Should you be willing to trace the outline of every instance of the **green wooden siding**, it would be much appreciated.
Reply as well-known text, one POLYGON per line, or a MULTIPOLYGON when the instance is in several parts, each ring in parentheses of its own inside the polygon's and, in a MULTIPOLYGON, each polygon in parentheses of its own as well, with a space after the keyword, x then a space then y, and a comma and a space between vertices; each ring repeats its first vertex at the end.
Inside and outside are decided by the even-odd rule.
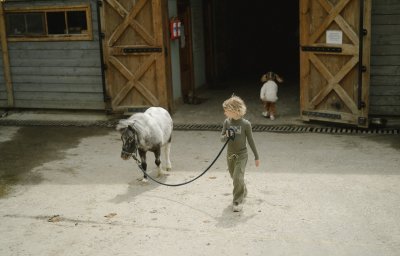
POLYGON ((378 1, 372 1, 372 7, 371 62, 371 75, 370 98, 370 115, 387 115, 400 116, 400 1, 396 0, 380 0, 378 1))
MULTIPOLYGON (((90 3, 92 14, 93 40, 87 41, 10 42, 8 43, 15 104, 15 108, 43 108, 66 109, 104 109, 104 101, 101 68, 101 62, 98 30, 97 9, 96 7, 97 1, 93 0, 80 0, 62 1, 59 0, 55 1, 6 1, 5 8, 24 7, 55 6, 81 5, 90 3)), ((5 106, 7 103, 7 98, 5 92, 4 80, 0 75, 0 106, 5 106)))

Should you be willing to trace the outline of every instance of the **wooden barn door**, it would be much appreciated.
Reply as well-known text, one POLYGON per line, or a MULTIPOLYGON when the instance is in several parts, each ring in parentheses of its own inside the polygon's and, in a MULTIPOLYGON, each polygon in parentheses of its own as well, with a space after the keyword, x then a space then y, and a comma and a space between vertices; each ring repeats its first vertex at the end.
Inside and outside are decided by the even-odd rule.
POLYGON ((371 0, 300 0, 300 98, 301 116, 304 121, 317 120, 350 124, 364 127, 368 127, 368 104, 370 61, 370 26, 371 0))
POLYGON ((114 111, 129 111, 132 109, 153 106, 161 106, 168 109, 168 101, 165 52, 163 32, 164 26, 163 21, 165 6, 163 0, 103 0, 102 7, 102 31, 104 34, 103 45, 107 94, 111 99, 111 106, 114 111))

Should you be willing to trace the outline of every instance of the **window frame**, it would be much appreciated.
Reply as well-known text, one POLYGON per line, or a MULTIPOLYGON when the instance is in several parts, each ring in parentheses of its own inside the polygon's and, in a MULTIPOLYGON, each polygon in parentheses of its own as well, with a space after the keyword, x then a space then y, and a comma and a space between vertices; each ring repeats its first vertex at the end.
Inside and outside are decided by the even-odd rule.
POLYGON ((8 35, 7 33, 7 40, 10 41, 67 41, 82 41, 93 40, 93 35, 92 20, 91 9, 90 4, 86 5, 62 6, 49 6, 37 7, 15 8, 8 8, 4 10, 5 16, 8 14, 21 13, 21 14, 30 13, 36 13, 59 12, 64 12, 65 15, 69 11, 84 11, 86 14, 87 34, 48 34, 48 27, 47 20, 48 19, 44 18, 44 23, 45 35, 20 35, 22 36, 8 35))

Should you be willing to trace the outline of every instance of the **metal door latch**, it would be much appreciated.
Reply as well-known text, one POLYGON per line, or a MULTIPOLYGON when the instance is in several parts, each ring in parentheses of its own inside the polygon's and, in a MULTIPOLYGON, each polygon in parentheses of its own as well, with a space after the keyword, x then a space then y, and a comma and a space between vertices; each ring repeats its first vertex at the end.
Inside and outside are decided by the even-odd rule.
POLYGON ((340 47, 326 47, 320 46, 316 47, 312 46, 302 46, 302 50, 304 51, 315 52, 342 52, 342 48, 340 47))
POLYGON ((162 52, 162 48, 158 47, 148 48, 132 48, 126 47, 128 48, 124 48, 123 51, 125 53, 141 53, 158 52, 162 52))

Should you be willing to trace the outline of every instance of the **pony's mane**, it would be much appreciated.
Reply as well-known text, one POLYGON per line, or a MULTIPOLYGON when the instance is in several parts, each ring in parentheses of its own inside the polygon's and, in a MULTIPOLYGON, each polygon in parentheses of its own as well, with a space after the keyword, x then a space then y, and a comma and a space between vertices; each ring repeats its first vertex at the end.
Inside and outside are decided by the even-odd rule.
POLYGON ((146 115, 143 113, 137 113, 128 118, 129 119, 120 120, 117 126, 116 125, 116 130, 121 131, 121 130, 126 128, 131 125, 133 125, 133 128, 140 134, 145 134, 147 130, 146 129, 145 123, 146 115))
POLYGON ((122 131, 120 130, 127 128, 129 124, 127 120, 127 119, 125 120, 120 120, 116 127, 117 132, 118 131, 122 131))

